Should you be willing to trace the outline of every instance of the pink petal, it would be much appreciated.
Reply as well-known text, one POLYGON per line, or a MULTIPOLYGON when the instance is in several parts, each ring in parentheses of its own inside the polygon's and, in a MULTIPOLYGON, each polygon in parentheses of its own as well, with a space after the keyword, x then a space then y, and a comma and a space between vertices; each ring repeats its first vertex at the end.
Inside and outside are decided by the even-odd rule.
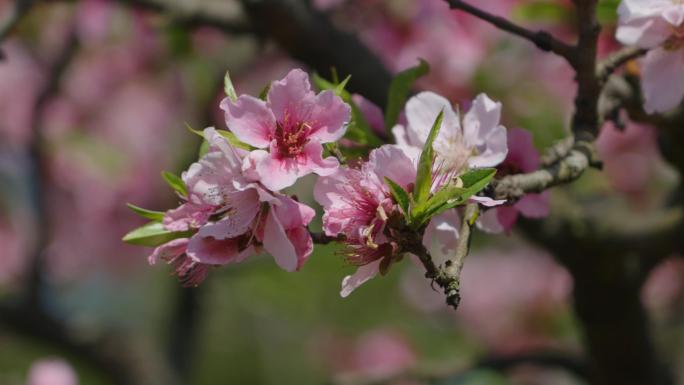
POLYGON ((425 231, 422 241, 423 245, 430 253, 436 264, 440 265, 450 258, 455 249, 458 244, 459 236, 459 228, 461 224, 461 220, 457 210, 451 209, 432 218, 425 231))
POLYGON ((671 28, 666 21, 660 18, 641 18, 623 22, 621 22, 616 31, 616 39, 623 44, 630 46, 636 46, 642 48, 653 48, 663 43, 671 35, 671 28))
POLYGON ((222 219, 214 223, 203 226, 199 229, 198 234, 202 237, 211 237, 215 239, 220 240, 237 237, 249 231, 253 225, 254 219, 259 211, 260 201, 258 193, 254 190, 247 190, 245 191, 232 194, 231 209, 225 213, 222 219))
POLYGON ((662 48, 658 48, 650 51, 643 60, 642 81, 641 83, 645 101, 644 109, 649 113, 669 111, 680 104, 684 95, 684 50, 668 51, 662 48))
POLYGON ((318 140, 321 143, 333 142, 339 140, 344 134, 346 130, 346 126, 350 119, 351 115, 351 108, 340 97, 336 95, 329 89, 318 94, 315 98, 315 103, 311 112, 308 122, 312 128, 309 138, 318 140))
POLYGON ((293 119, 296 121, 305 121, 309 114, 313 104, 315 95, 311 89, 307 73, 299 69, 293 69, 281 80, 272 82, 267 99, 270 107, 277 121, 283 122, 287 119, 293 119))
POLYGON ((539 194, 528 194, 522 197, 514 206, 523 216, 530 218, 542 218, 549 215, 549 191, 539 194))
POLYGON ((379 266, 383 259, 379 259, 368 264, 358 267, 355 273, 344 278, 342 282, 342 289, 340 293, 341 297, 345 298, 357 288, 374 277, 379 274, 379 266))
POLYGON ((668 7, 662 14, 662 17, 673 26, 677 27, 681 26, 684 21, 684 7, 679 5, 677 6, 668 7))
POLYGON ((273 153, 268 153, 264 151, 254 151, 246 158, 248 163, 253 161, 254 167, 252 174, 249 169, 245 172, 255 177, 268 189, 272 191, 278 191, 294 184, 300 175, 299 166, 296 159, 282 158, 284 159, 276 159, 273 153))
POLYGON ((277 264, 283 269, 291 272, 296 271, 299 263, 299 259, 295 247, 289 239, 285 230, 272 209, 270 209, 265 222, 262 242, 265 250, 273 256, 277 264))
POLYGON ((164 216, 163 223, 165 228, 171 231, 186 231, 192 228, 197 228, 206 223, 214 210, 214 206, 203 205, 199 205, 191 203, 185 203, 177 208, 167 211, 164 216))
POLYGON ((152 254, 148 257, 148 261, 150 265, 154 265, 159 259, 167 261, 173 260, 186 252, 186 250, 189 240, 188 238, 178 238, 170 241, 155 248, 152 254))
POLYGON ((493 207, 498 206, 503 204, 507 201, 505 200, 496 200, 489 197, 484 196, 480 196, 474 195, 469 198, 469 201, 477 203, 487 207, 493 207))
POLYGON ((222 101, 220 106, 225 112, 225 117, 227 126, 236 136, 241 141, 258 148, 265 148, 270 144, 271 137, 276 125, 274 116, 267 106, 266 102, 254 97, 247 95, 242 95, 233 103, 228 97, 222 101))
POLYGON ((196 235, 190 239, 187 248, 187 255, 194 261, 202 264, 211 265, 223 265, 234 262, 239 262, 254 252, 253 248, 249 247, 241 252, 239 249, 239 242, 235 239, 217 240, 210 237, 203 237, 196 235))
POLYGON ((440 136, 444 135, 451 136, 461 132, 461 128, 459 119, 457 115, 453 110, 451 103, 445 98, 433 92, 421 92, 415 96, 411 97, 406 104, 406 116, 408 121, 407 134, 409 142, 417 145, 422 148, 437 117, 441 110, 444 112, 442 124, 440 131, 440 136))
POLYGON ((339 161, 333 157, 322 158, 323 148, 319 142, 311 141, 304 146, 304 158, 299 162, 303 161, 303 165, 299 166, 300 171, 298 176, 303 176, 313 172, 321 176, 331 175, 333 173, 339 168, 339 161))
POLYGON ((464 116, 464 134, 469 147, 475 147, 479 153, 469 159, 469 165, 474 168, 483 167, 494 167, 503 161, 507 154, 507 137, 505 128, 499 124, 501 113, 501 103, 493 101, 484 94, 481 94, 476 97, 471 108, 464 116))
POLYGON ((416 177, 416 166, 412 160, 398 146, 392 145, 384 145, 379 148, 372 150, 369 156, 368 166, 378 177, 383 185, 386 176, 406 189, 409 184, 415 183, 416 177))
POLYGON ((306 226, 312 221, 316 214, 314 209, 306 205, 286 196, 279 196, 278 203, 270 207, 275 213, 284 229, 294 229, 299 227, 306 226))
POLYGON ((287 230, 287 235, 290 240, 294 246, 297 257, 297 270, 300 270, 304 263, 307 261, 313 250, 313 241, 311 235, 306 227, 298 227, 287 230))

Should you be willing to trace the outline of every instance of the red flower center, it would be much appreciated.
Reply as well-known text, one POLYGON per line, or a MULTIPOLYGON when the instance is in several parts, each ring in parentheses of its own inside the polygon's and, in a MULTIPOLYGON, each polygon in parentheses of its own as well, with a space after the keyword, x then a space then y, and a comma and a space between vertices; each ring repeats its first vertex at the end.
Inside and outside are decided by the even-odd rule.
POLYGON ((304 146, 307 144, 310 127, 307 123, 301 122, 294 124, 290 124, 286 121, 285 123, 276 122, 275 139, 278 150, 281 156, 286 157, 296 157, 302 154, 304 150, 304 146))

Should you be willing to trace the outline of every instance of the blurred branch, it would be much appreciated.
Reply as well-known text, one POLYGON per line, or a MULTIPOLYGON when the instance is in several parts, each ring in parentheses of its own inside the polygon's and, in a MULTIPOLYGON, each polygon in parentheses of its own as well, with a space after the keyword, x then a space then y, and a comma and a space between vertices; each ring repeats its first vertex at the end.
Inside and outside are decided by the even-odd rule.
MULTIPOLYGON (((5 19, 0 22, 0 44, 4 41, 18 23, 28 12, 31 8, 35 2, 35 0, 15 0, 9 14, 5 19)), ((4 59, 4 55, 0 49, 0 60, 4 59)))
POLYGON ((625 63, 638 58, 646 54, 649 50, 633 47, 626 47, 613 53, 598 64, 597 75, 601 83, 604 83, 612 73, 625 63))
POLYGON ((48 205, 49 199, 46 195, 46 186, 48 182, 47 160, 44 153, 45 149, 42 130, 42 119, 44 108, 49 101, 58 91, 60 80, 77 52, 78 42, 75 32, 70 31, 63 48, 54 62, 48 73, 46 81, 37 98, 33 108, 32 133, 29 149, 30 168, 28 178, 32 187, 31 195, 32 205, 34 209, 35 237, 35 246, 29 267, 26 291, 28 302, 39 305, 44 284, 43 270, 44 260, 43 255, 48 245, 49 239, 49 220, 48 205))
POLYGON ((121 3, 140 8, 164 14, 172 19, 175 24, 183 25, 189 27, 210 26, 231 34, 251 34, 255 32, 253 26, 241 19, 242 15, 239 11, 239 7, 233 2, 214 2, 198 0, 185 1, 175 0, 117 0, 121 3))
POLYGON ((544 153, 541 157, 540 162, 543 167, 547 167, 554 164, 559 161, 566 157, 572 148, 574 144, 574 138, 570 136, 563 139, 546 149, 544 153))
POLYGON ((295 0, 241 0, 244 8, 258 31, 271 38, 294 58, 303 62, 319 73, 327 75, 334 66, 341 77, 352 75, 347 87, 350 91, 359 93, 379 106, 385 106, 388 98, 388 91, 392 76, 376 56, 352 34, 338 30, 326 15, 314 9, 307 1, 295 0))
POLYGON ((503 17, 496 16, 461 0, 446 0, 451 9, 458 9, 485 21, 502 30, 527 40, 535 44, 541 50, 554 53, 564 58, 572 64, 574 62, 575 52, 575 48, 559 40, 546 31, 532 31, 518 25, 503 17))
POLYGON ((458 244, 453 256, 442 265, 437 266, 429 253, 422 244, 420 239, 413 240, 408 246, 408 251, 416 255, 426 269, 426 277, 434 281, 443 289, 446 296, 446 303, 455 309, 457 309, 460 302, 460 276, 464 261, 469 251, 470 245, 471 228, 473 225, 478 213, 478 204, 466 204, 463 220, 459 233, 459 239, 458 244))
POLYGON ((49 315, 40 308, 28 305, 12 305, 8 303, 0 303, 0 327, 10 330, 30 338, 35 338, 54 345, 78 357, 105 374, 115 385, 129 385, 140 384, 136 381, 137 375, 131 370, 134 366, 133 362, 123 361, 122 357, 132 357, 132 354, 122 354, 120 343, 121 339, 114 337, 92 341, 86 341, 82 339, 59 320, 49 315))

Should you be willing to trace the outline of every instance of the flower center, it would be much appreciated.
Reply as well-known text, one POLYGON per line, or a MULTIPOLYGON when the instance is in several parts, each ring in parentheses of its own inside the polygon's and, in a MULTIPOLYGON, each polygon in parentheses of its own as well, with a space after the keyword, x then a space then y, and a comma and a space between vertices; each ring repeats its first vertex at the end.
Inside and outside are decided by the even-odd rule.
POLYGON ((663 48, 668 51, 672 51, 677 50, 684 47, 684 24, 680 25, 680 26, 672 28, 672 34, 663 44, 663 48))
POLYGON ((286 157, 296 157, 302 154, 304 150, 304 147, 308 141, 308 135, 311 127, 306 123, 302 122, 295 124, 290 124, 286 121, 285 123, 276 122, 275 139, 278 150, 281 156, 286 157))

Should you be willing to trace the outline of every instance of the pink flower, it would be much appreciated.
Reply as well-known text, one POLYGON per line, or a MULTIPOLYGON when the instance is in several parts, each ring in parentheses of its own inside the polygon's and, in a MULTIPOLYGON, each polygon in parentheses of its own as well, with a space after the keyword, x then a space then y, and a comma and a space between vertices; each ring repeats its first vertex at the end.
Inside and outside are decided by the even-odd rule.
POLYGON ((59 359, 45 359, 34 362, 29 370, 28 377, 26 385, 78 385, 78 380, 77 375, 73 368, 66 361, 59 359))
MULTIPOLYGON (((396 142, 413 160, 418 159, 434 122, 441 110, 444 114, 442 124, 433 146, 436 155, 435 162, 435 177, 432 188, 435 190, 449 183, 454 178, 471 168, 493 167, 501 163, 507 155, 506 129, 500 125, 501 104, 493 101, 483 94, 478 95, 468 112, 462 116, 452 108, 451 104, 446 98, 431 92, 422 92, 408 100, 406 107, 407 125, 396 125, 393 129, 396 142)), ((454 209, 432 218, 424 234, 423 243, 435 260, 444 262, 457 245, 460 217, 454 209)), ((504 202, 485 197, 472 197, 471 200, 486 206, 495 206, 504 202)))
POLYGON ((372 151, 369 156, 369 161, 363 164, 360 169, 340 168, 334 174, 320 178, 314 189, 315 199, 324 207, 323 228, 328 236, 344 235, 347 247, 344 252, 349 263, 358 266, 356 273, 344 278, 341 293, 342 297, 346 297, 356 288, 378 274, 383 263, 388 267, 397 251, 397 246, 386 235, 384 231, 389 218, 397 209, 393 203, 389 191, 384 182, 384 178, 388 177, 406 189, 415 179, 415 167, 412 160, 405 155, 397 146, 386 145, 372 151))
POLYGON ((257 183, 246 178, 242 173, 242 162, 245 152, 233 147, 213 128, 207 128, 204 133, 209 145, 209 152, 182 174, 188 190, 188 197, 182 205, 166 213, 163 223, 168 230, 177 231, 197 230, 190 238, 175 239, 156 248, 148 260, 152 264, 161 259, 173 265, 181 281, 188 286, 198 285, 206 277, 209 267, 239 262, 254 254, 262 247, 273 256, 280 267, 288 271, 299 270, 312 251, 312 239, 306 227, 315 215, 314 210, 286 196, 270 192, 257 183))
POLYGON ((323 91, 317 95, 311 90, 307 73, 295 68, 283 80, 272 82, 266 102, 248 95, 242 95, 234 102, 227 98, 221 102, 221 107, 225 112, 227 126, 240 140, 259 149, 251 152, 245 162, 245 168, 268 189, 276 191, 294 184, 298 178, 308 174, 329 175, 335 171, 339 165, 338 161, 332 157, 322 159, 323 143, 334 142, 342 137, 350 117, 350 107, 331 91, 323 91))
POLYGON ((445 181, 470 168, 493 167, 504 161, 507 153, 506 130, 500 123, 501 104, 493 101, 483 94, 478 95, 468 112, 461 117, 459 113, 453 110, 451 103, 446 98, 431 92, 423 92, 409 99, 406 105, 407 126, 398 125, 393 128, 396 143, 412 157, 418 157, 438 114, 443 110, 444 116, 440 131, 433 145, 436 155, 436 164, 445 181))
POLYGON ((616 38, 625 45, 631 45, 651 50, 642 61, 643 68, 641 85, 645 101, 644 109, 649 113, 664 112, 677 106, 684 96, 684 38, 684 4, 677 0, 623 0, 618 9, 619 19, 619 26, 616 32, 616 38))
MULTIPOLYGON (((524 196, 513 205, 494 208, 488 210, 481 215, 477 225, 483 230, 497 233, 503 231, 510 232, 519 215, 529 218, 541 218, 547 216, 549 212, 549 196, 548 192, 537 194, 531 193, 524 196)), ((508 130, 508 154, 505 160, 498 168, 497 175, 501 177, 509 174, 530 172, 538 169, 540 164, 539 154, 534 146, 532 134, 528 131, 517 128, 508 130)))

